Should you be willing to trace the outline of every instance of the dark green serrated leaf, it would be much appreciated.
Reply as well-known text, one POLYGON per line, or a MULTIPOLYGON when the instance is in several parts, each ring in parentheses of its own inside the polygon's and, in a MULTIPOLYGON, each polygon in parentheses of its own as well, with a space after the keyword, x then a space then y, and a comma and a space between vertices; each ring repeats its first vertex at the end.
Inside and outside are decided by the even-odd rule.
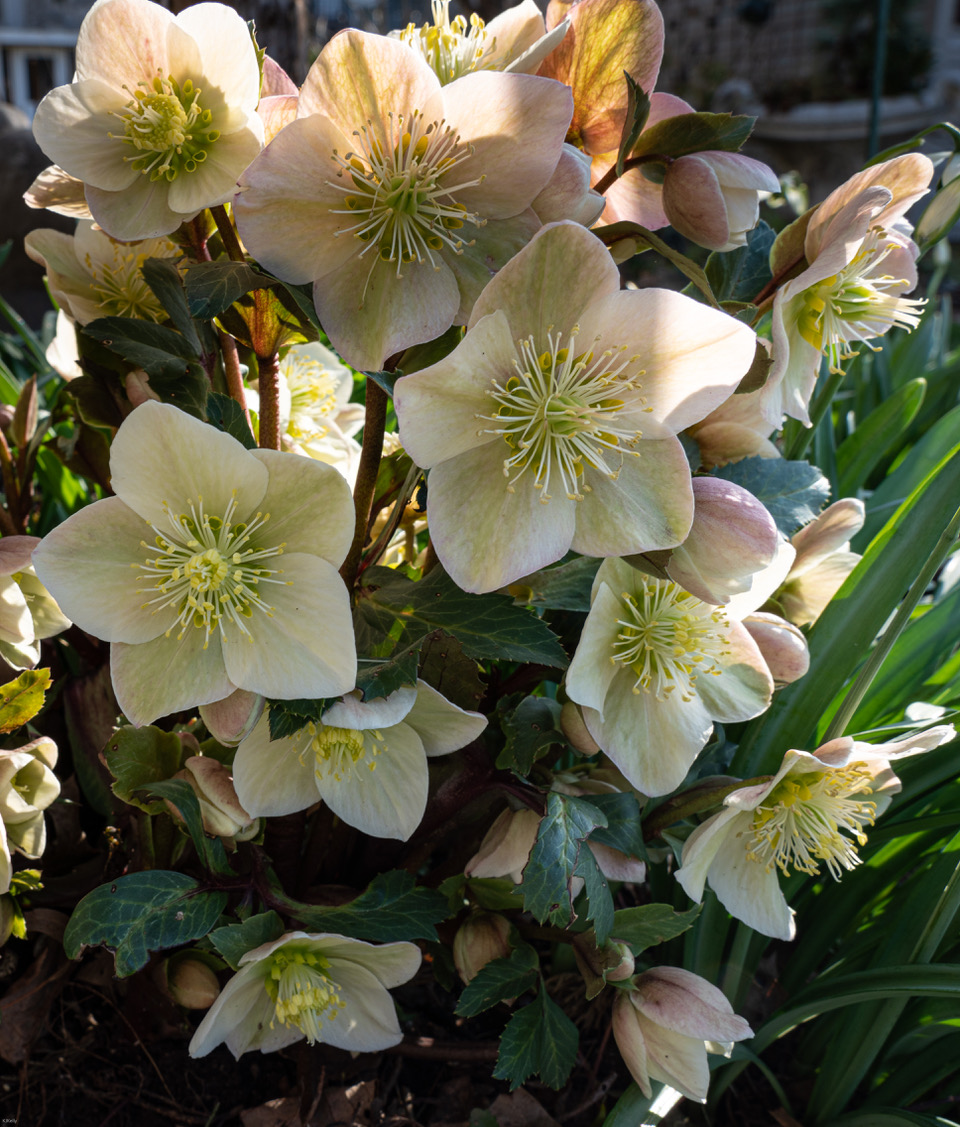
POLYGON ((171 258, 152 258, 144 261, 141 267, 142 275, 167 314, 174 327, 182 334, 195 355, 201 353, 201 344, 186 299, 181 274, 171 258))
POLYGON ((151 375, 158 374, 176 375, 184 373, 188 369, 184 361, 198 359, 198 353, 189 340, 180 333, 166 326, 131 318, 112 316, 97 319, 87 324, 82 331, 111 351, 142 368, 151 375))
POLYGON ((588 899, 587 919, 593 922, 597 942, 602 945, 609 937, 614 917, 614 905, 607 880, 602 873, 587 841, 581 848, 574 873, 584 881, 584 891, 588 899))
POLYGON ((403 687, 415 685, 418 676, 421 642, 419 641, 384 660, 363 658, 358 658, 358 670, 356 686, 360 691, 364 701, 379 697, 385 697, 403 687))
POLYGON ((770 253, 775 237, 775 231, 762 219, 753 230, 748 233, 746 245, 730 251, 711 253, 705 265, 705 273, 717 298, 721 301, 752 302, 754 298, 772 278, 769 262, 770 253))
POLYGON ((222 840, 218 837, 208 836, 204 829, 198 798, 190 784, 185 779, 169 779, 149 784, 147 788, 149 792, 173 803, 177 808, 186 826, 200 861, 209 871, 226 874, 231 872, 222 840))
POLYGON ((452 326, 438 337, 428 342, 412 346, 403 353, 397 366, 398 370, 397 375, 414 373, 425 369, 440 361, 450 354, 463 338, 464 330, 461 326, 452 326))
POLYGON ((630 792, 618 793, 592 794, 589 798, 591 804, 601 810, 607 819, 607 825, 598 827, 591 833, 589 840, 617 850, 627 855, 640 859, 645 859, 646 855, 639 804, 634 794, 630 792))
POLYGON ((192 317, 202 320, 209 320, 220 315, 242 296, 255 289, 266 288, 276 284, 276 280, 259 272, 245 263, 229 261, 201 262, 190 266, 186 272, 185 283, 186 298, 192 317))
POLYGON ((701 112, 693 112, 673 116, 662 120, 645 130, 632 155, 636 156, 643 155, 662 154, 674 158, 699 152, 717 150, 735 152, 740 149, 749 137, 756 119, 746 115, 717 114, 701 112))
POLYGON ((559 725, 561 707, 558 702, 549 698, 529 696, 503 717, 502 728, 506 738, 506 742, 496 761, 496 766, 501 769, 513 771, 522 776, 528 775, 537 759, 541 758, 553 747, 567 745, 567 741, 559 725))
POLYGON ((50 685, 50 669, 45 669, 23 671, 15 680, 0 686, 0 733, 10 733, 21 727, 34 717, 43 706, 46 692, 50 685))
POLYGON ((548 917, 552 923, 565 926, 571 921, 572 911, 570 887, 583 841, 597 827, 606 825, 605 815, 586 799, 551 792, 547 797, 547 811, 539 826, 537 838, 523 872, 522 890, 525 906, 542 924, 548 917))
POLYGON ((115 780, 111 788, 114 794, 123 801, 151 814, 163 813, 167 808, 163 801, 149 799, 142 789, 171 778, 180 768, 184 751, 183 743, 176 734, 166 732, 154 726, 136 728, 127 726, 117 730, 104 748, 103 755, 107 767, 115 780))
POLYGON ((525 662, 536 662, 562 668, 567 665, 567 658, 556 637, 544 623, 507 596, 495 594, 474 595, 462 592, 439 566, 425 578, 415 583, 388 567, 371 567, 365 572, 357 609, 358 615, 368 626, 394 637, 398 621, 404 636, 399 640, 408 646, 438 627, 459 639, 467 656, 478 660, 500 658, 525 662))
POLYGON ((184 372, 150 374, 150 388, 155 391, 162 401, 176 406, 197 418, 204 419, 206 412, 206 401, 209 388, 209 381, 200 363, 191 361, 184 372))
POLYGON ((512 1092, 534 1074, 538 1073, 545 1084, 559 1091, 566 1082, 575 1061, 579 1043, 577 1028, 549 996, 542 984, 537 997, 533 1002, 516 1012, 508 1023, 502 1036, 496 1067, 493 1074, 495 1078, 509 1081, 512 1092))
POLYGON ((320 329, 320 325, 312 295, 312 285, 294 285, 289 283, 277 288, 283 295, 284 304, 289 310, 297 310, 303 321, 313 328, 315 332, 320 329))
POLYGON ((69 958, 77 958, 85 947, 103 944, 115 950, 117 977, 126 977, 145 966, 152 951, 179 946, 206 935, 216 922, 226 905, 227 895, 222 892, 197 892, 197 882, 184 874, 160 870, 152 870, 120 877, 112 883, 95 889, 80 901, 67 925, 64 935, 64 948, 69 958))
POLYGON ((248 423, 242 407, 233 399, 221 393, 210 392, 206 401, 206 410, 207 422, 235 438, 247 449, 257 449, 257 443, 248 423))
POLYGON ((590 598, 593 582, 602 560, 591 557, 578 557, 565 563, 536 572, 518 581, 516 586, 528 588, 533 593, 528 601, 533 607, 587 612, 590 607, 590 598))
POLYGON ((493 960, 485 965, 465 987, 454 1011, 461 1017, 472 1017, 507 999, 518 997, 535 984, 538 977, 539 960, 536 951, 526 943, 513 950, 509 956, 493 960))
POLYGON ((422 643, 419 676, 444 696, 447 700, 461 708, 476 711, 482 700, 486 689, 480 678, 478 664, 465 655, 459 641, 451 635, 438 629, 427 635, 422 643))
POLYGON ((216 929, 210 933, 209 938, 213 945, 232 969, 238 970, 240 959, 245 953, 280 937, 284 931, 283 921, 277 913, 271 910, 250 917, 241 923, 226 926, 216 929))
POLYGON ((649 94, 643 90, 630 74, 624 71, 624 77, 627 88, 627 99, 625 119, 617 154, 616 171, 618 177, 623 176, 625 162, 638 141, 649 116, 651 103, 649 94))
POLYGON ((417 887, 411 874, 397 870, 378 875, 361 895, 348 904, 340 907, 315 907, 289 902, 289 912, 310 930, 336 933, 354 938, 383 942, 422 939, 438 940, 435 925, 448 916, 447 899, 436 890, 417 887))
POLYGON ((667 904, 657 903, 624 909, 615 912, 611 929, 614 938, 628 944, 635 954, 673 938, 688 930, 693 925, 700 913, 702 906, 696 906, 685 912, 677 912, 667 904))
POLYGON ((716 476, 735 483, 750 491, 769 511, 781 533, 788 538, 800 527, 813 519, 829 498, 830 488, 827 480, 818 468, 804 461, 788 461, 780 459, 766 459, 756 456, 718 468, 715 472, 716 476))
POLYGON ((271 741, 287 738, 294 735, 311 722, 319 722, 326 708, 334 701, 328 699, 295 699, 291 700, 271 700, 267 702, 269 728, 271 741))

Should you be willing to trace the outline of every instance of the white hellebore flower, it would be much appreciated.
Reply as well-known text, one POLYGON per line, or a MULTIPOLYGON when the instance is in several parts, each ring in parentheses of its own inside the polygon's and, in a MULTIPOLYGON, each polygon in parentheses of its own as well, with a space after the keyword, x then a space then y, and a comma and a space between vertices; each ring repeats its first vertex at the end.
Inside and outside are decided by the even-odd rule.
POLYGON ((322 799, 341 820, 369 835, 407 840, 421 821, 426 804, 428 784, 427 758, 458 750, 477 737, 488 724, 483 715, 458 708, 422 680, 415 687, 403 687, 388 696, 362 702, 354 691, 325 710, 322 721, 311 723, 292 736, 271 741, 268 709, 252 732, 238 747, 233 767, 234 782, 241 805, 253 816, 279 816, 305 809, 322 799))
POLYGON ((27 536, 8 536, 0 539, 0 658, 13 668, 22 670, 35 667, 40 659, 40 641, 54 636, 70 626, 70 621, 61 611, 56 602, 36 576, 31 560, 32 552, 40 542, 39 538, 27 536))
POLYGON ((247 23, 232 9, 220 3, 200 3, 175 16, 151 0, 97 0, 85 17, 77 39, 75 81, 50 92, 38 106, 33 127, 40 148, 66 172, 84 182, 86 200, 93 218, 116 239, 135 240, 169 234, 204 208, 228 202, 237 179, 263 146, 263 125, 256 112, 261 74, 247 23))
POLYGON ((797 871, 813 875, 825 864, 835 880, 860 863, 856 848, 867 841, 864 831, 889 804, 891 796, 900 790, 900 782, 890 767, 890 760, 929 751, 955 737, 953 725, 943 725, 895 741, 873 745, 842 736, 812 752, 788 750, 778 773, 769 781, 745 787, 725 796, 723 809, 696 828, 685 844, 677 880, 692 899, 700 901, 707 882, 727 910, 754 930, 778 939, 793 940, 796 931, 793 912, 779 887, 779 875, 797 871))
POLYGON ((403 1038, 388 990, 410 980, 419 968, 421 956, 417 946, 404 942, 375 945, 338 935, 295 931, 243 954, 237 974, 228 982, 200 1024, 189 1045, 190 1057, 203 1057, 224 1042, 237 1059, 248 1050, 277 1051, 305 1037, 310 1045, 321 1042, 352 1052, 374 1052, 396 1044, 403 1038))
POLYGON ((221 700, 238 688, 274 698, 319 698, 343 693, 356 682, 355 646, 346 589, 336 570, 350 546, 354 516, 349 488, 338 473, 321 463, 272 450, 246 450, 238 441, 167 404, 149 401, 136 408, 119 429, 109 454, 114 496, 80 510, 50 533, 33 553, 37 573, 73 621, 93 635, 111 642, 111 674, 119 705, 134 723, 141 724, 182 709, 221 700))
POLYGON ((46 832, 43 811, 60 795, 60 783, 53 772, 58 756, 56 745, 47 737, 41 737, 16 750, 0 751, 0 861, 0 893, 8 892, 12 876, 11 848, 32 859, 38 859, 46 848, 46 832))
POLYGON ((751 719, 769 707, 774 681, 760 651, 740 620, 766 600, 769 584, 759 583, 745 595, 734 596, 724 608, 705 603, 675 583, 650 578, 619 559, 608 559, 601 565, 594 583, 591 608, 565 682, 569 698, 582 706, 583 718, 589 733, 634 787, 650 796, 667 794, 678 786, 710 736, 714 719, 725 723, 751 719))
POLYGON ((619 1050, 633 1078, 647 1097, 652 1095, 651 1080, 661 1081, 690 1099, 705 1103, 709 1084, 708 1051, 729 1053, 730 1043, 752 1037, 752 1030, 744 1019, 736 1015, 724 994, 701 977, 680 968, 665 966, 652 969, 634 977, 631 989, 618 991, 613 1007, 613 1032, 619 1050))
POLYGON ((822 511, 815 519, 795 533, 791 541, 796 551, 796 557, 782 587, 774 596, 785 617, 799 627, 815 622, 861 559, 860 554, 850 551, 849 540, 864 526, 865 508, 861 500, 849 497, 840 499, 822 511))

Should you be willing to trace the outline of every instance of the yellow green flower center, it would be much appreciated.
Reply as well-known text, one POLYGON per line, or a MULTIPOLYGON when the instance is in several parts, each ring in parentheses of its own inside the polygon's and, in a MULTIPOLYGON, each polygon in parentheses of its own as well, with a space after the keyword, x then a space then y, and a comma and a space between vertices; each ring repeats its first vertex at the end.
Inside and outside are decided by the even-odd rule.
POLYGON ((770 872, 775 866, 788 876, 792 869, 809 874, 818 873, 821 863, 825 863, 834 879, 839 879, 843 869, 851 870, 861 862, 855 845, 863 845, 867 839, 862 827, 874 824, 877 803, 856 796, 872 793, 872 776, 864 763, 854 763, 844 768, 786 775, 754 812, 747 858, 763 865, 770 872))
POLYGON ((574 341, 580 329, 575 326, 563 348, 561 334, 547 333, 548 349, 539 351, 532 336, 517 342, 519 358, 514 360, 514 374, 502 383, 494 380, 488 394, 497 406, 495 414, 476 417, 492 424, 477 433, 501 435, 510 452, 502 464, 508 492, 515 492, 517 482, 527 473, 543 504, 551 500, 551 479, 558 479, 566 498, 580 502, 591 487, 583 480, 585 466, 616 480, 625 457, 642 436, 633 419, 621 415, 629 392, 630 415, 645 402, 639 395, 638 372, 628 373, 639 357, 625 357, 626 348, 609 349, 596 356, 592 351, 577 353, 574 341))
POLYGON ((330 962, 311 951, 294 950, 288 943, 269 957, 269 975, 265 981, 266 988, 275 1008, 271 1028, 276 1024, 298 1027, 311 1045, 320 1039, 323 1021, 333 1021, 344 1006, 337 987, 328 974, 330 962))
POLYGON ((900 297, 911 282, 883 272, 883 261, 901 245, 885 237, 881 230, 870 231, 853 260, 837 273, 810 287, 799 296, 801 303, 798 325, 801 336, 817 350, 826 354, 832 373, 842 373, 841 363, 857 355, 854 344, 865 344, 871 339, 884 334, 896 324, 911 331, 918 323, 925 300, 900 297))
POLYGON ((105 315, 123 316, 158 322, 169 316, 145 280, 142 271, 143 262, 149 257, 169 257, 176 252, 175 245, 167 240, 151 241, 149 251, 137 250, 120 243, 114 243, 114 264, 94 263, 91 256, 87 253, 84 263, 91 276, 91 286, 99 299, 105 315))
POLYGON ((350 234, 364 244, 358 257, 371 256, 371 270, 378 260, 396 264, 396 275, 401 278, 403 265, 416 262, 439 268, 438 255, 443 250, 460 255, 465 244, 459 233, 467 221, 479 227, 485 222, 456 202, 455 193, 480 184, 484 177, 462 180, 451 173, 472 156, 472 147, 460 143, 459 135, 443 122, 426 123, 419 110, 408 115, 388 113, 385 143, 381 143, 371 125, 354 132, 358 148, 343 154, 333 151, 338 178, 348 178, 352 185, 343 196, 343 208, 333 209, 335 214, 354 215, 357 222, 337 232, 337 237, 350 234))
POLYGON ((374 730, 341 728, 335 726, 309 724, 312 738, 309 748, 314 756, 314 769, 318 782, 329 777, 339 782, 364 765, 372 772, 376 766, 376 759, 386 748, 381 732, 374 730))
POLYGON ((156 181, 163 178, 172 183, 181 173, 191 173, 206 160, 211 147, 219 138, 220 132, 213 127, 212 110, 201 108, 200 91, 189 78, 181 85, 170 75, 166 80, 158 75, 151 83, 141 82, 137 91, 127 91, 133 95, 122 111, 116 114, 124 124, 123 135, 109 134, 135 149, 137 154, 123 158, 136 170, 156 181))
POLYGON ((674 583, 652 579, 645 582, 642 597, 622 593, 624 617, 616 621, 621 628, 613 645, 612 661, 627 667, 636 676, 633 693, 651 693, 661 702, 677 691, 684 702, 695 698, 698 676, 723 674, 717 661, 729 653, 729 621, 721 608, 706 604, 674 583))
POLYGON ((307 356, 297 356, 291 353, 281 363, 280 369, 291 394, 290 418, 286 433, 296 442, 305 444, 323 439, 330 430, 329 419, 337 410, 337 379, 322 363, 307 356))
POLYGON ((449 14, 450 0, 432 0, 433 25, 425 24, 419 27, 412 23, 399 33, 400 40, 418 54, 429 65, 443 86, 472 71, 486 69, 483 63, 484 56, 496 47, 496 39, 488 35, 484 22, 476 13, 472 13, 468 22, 464 16, 458 15, 451 21, 449 14))
POLYGON ((191 625, 204 631, 204 650, 215 629, 224 635, 229 625, 236 628, 252 642, 248 621, 258 611, 272 618, 273 610, 260 594, 260 584, 286 584, 281 570, 266 566, 264 562, 282 554, 285 545, 261 546, 263 529, 270 516, 259 513, 249 522, 232 522, 237 507, 234 495, 222 517, 205 513, 202 498, 188 504, 189 513, 173 514, 164 500, 163 504, 172 532, 162 532, 153 525, 156 536, 153 546, 141 540, 141 545, 148 553, 158 548, 160 553, 132 566, 140 571, 138 593, 152 595, 142 606, 155 614, 172 607, 177 616, 167 635, 179 624, 178 641, 191 625))

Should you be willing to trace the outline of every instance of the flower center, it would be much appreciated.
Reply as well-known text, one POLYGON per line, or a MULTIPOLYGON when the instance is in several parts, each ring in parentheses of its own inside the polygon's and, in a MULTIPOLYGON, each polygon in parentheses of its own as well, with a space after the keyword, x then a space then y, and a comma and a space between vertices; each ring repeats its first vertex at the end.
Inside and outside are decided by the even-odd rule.
POLYGON ((315 772, 318 782, 329 776, 339 783, 354 770, 364 764, 372 772, 376 766, 376 758, 387 748, 379 731, 351 729, 312 723, 309 727, 313 735, 310 747, 315 757, 315 772))
POLYGON ((192 172, 207 158, 210 147, 219 139, 220 132, 212 127, 213 112, 201 108, 199 99, 202 92, 188 79, 181 85, 170 75, 166 80, 158 75, 151 83, 141 82, 135 92, 123 87, 133 96, 120 113, 115 114, 124 124, 123 135, 108 134, 135 148, 137 155, 124 157, 134 169, 148 175, 153 182, 163 178, 172 183, 181 172, 192 172))
POLYGON ((169 316, 145 280, 141 270, 145 260, 151 257, 172 257, 176 252, 176 246, 168 240, 151 240, 149 244, 141 244, 138 250, 119 243, 113 245, 114 260, 112 265, 94 263, 89 253, 85 257, 85 265, 91 276, 91 287, 97 295, 106 315, 131 317, 158 322, 169 316))
POLYGON ((727 654, 729 621, 721 608, 706 604, 674 583, 652 579, 645 582, 641 600, 628 593, 622 594, 625 617, 616 621, 621 628, 613 645, 612 660, 629 668, 636 677, 633 693, 653 693, 657 700, 664 701, 677 689, 683 702, 696 698, 696 682, 700 675, 722 675, 717 659, 727 654))
MULTIPOLYGON (((480 184, 484 177, 460 181, 450 173, 472 156, 472 147, 460 143, 459 135, 443 122, 426 123, 418 110, 408 116, 387 114, 389 126, 384 146, 365 125, 355 133, 358 148, 343 155, 333 152, 338 178, 349 177, 353 187, 343 198, 343 208, 333 210, 334 214, 355 215, 358 221, 335 234, 351 234, 365 245, 358 255, 373 254, 371 271, 377 260, 395 263, 398 278, 404 264, 428 262, 439 270, 435 255, 445 249, 459 255, 465 245, 459 233, 467 220, 478 227, 486 222, 455 201, 454 193, 480 184)), ((328 181, 329 187, 341 187, 328 181)))
POLYGON ((329 417, 336 412, 338 405, 337 394, 337 379, 322 363, 309 357, 289 355, 281 364, 281 370, 291 394, 291 409, 287 433, 297 442, 305 444, 323 439, 329 431, 329 417))
POLYGON ((433 26, 426 24, 418 27, 411 22, 399 35, 400 40, 418 54, 429 65, 443 86, 472 71, 486 69, 482 61, 485 54, 496 47, 496 38, 488 36, 484 22, 475 12, 470 15, 469 25, 464 16, 458 15, 451 21, 449 15, 450 0, 432 0, 433 26))
POLYGON ((265 981, 266 989, 276 1009, 271 1027, 276 1023, 299 1028, 311 1045, 320 1039, 323 1020, 333 1021, 344 1006, 337 987, 327 973, 330 965, 328 960, 309 951, 291 951, 288 945, 270 956, 271 965, 269 977, 265 981))
POLYGON ((835 880, 840 878, 843 869, 852 870, 860 861, 855 844, 842 834, 844 830, 861 846, 867 841, 862 827, 874 824, 877 803, 854 797, 872 791, 872 778, 864 763, 853 763, 844 768, 790 775, 784 778, 755 811, 751 828, 753 835, 747 851, 748 859, 763 864, 769 872, 775 866, 788 876, 791 868, 809 874, 816 874, 824 861, 835 880))
MULTIPOLYGON (((247 621, 257 610, 272 618, 273 609, 260 595, 258 589, 262 583, 289 583, 274 577, 282 574, 281 570, 264 566, 264 561, 283 554, 284 545, 260 548, 250 542, 270 518, 260 513, 249 523, 231 523, 236 507, 235 495, 222 518, 205 512, 201 498, 188 504, 189 514, 173 514, 164 500, 163 505, 173 533, 163 533, 153 525, 159 554, 140 564, 130 565, 140 570, 138 594, 152 594, 142 608, 153 607, 154 615, 167 608, 175 608, 180 629, 176 638, 181 639, 190 625, 204 631, 204 650, 215 628, 225 635, 227 622, 236 627, 253 642, 247 621)), ((141 540, 142 548, 152 552, 153 546, 141 540)), ((166 632, 167 637, 174 630, 172 625, 166 632)))
POLYGON ((912 283, 883 272, 883 263, 890 253, 901 246, 896 241, 884 239, 882 230, 874 230, 869 233, 855 258, 839 272, 804 291, 798 327, 803 338, 819 351, 826 353, 832 373, 842 373, 841 362, 858 354, 851 344, 864 343, 883 334, 896 324, 911 331, 919 322, 924 300, 903 298, 899 294, 912 283))
POLYGON ((550 501, 550 480, 555 474, 567 498, 580 502, 591 487, 582 480, 586 466, 616 480, 625 454, 637 454, 631 448, 643 436, 633 423, 617 417, 626 404, 622 395, 629 391, 631 408, 642 405, 637 378, 642 372, 628 375, 626 370, 638 360, 636 356, 620 359, 627 348, 609 349, 596 357, 592 351, 576 354, 575 339, 579 329, 575 325, 564 348, 561 335, 548 330, 548 350, 538 353, 533 337, 516 342, 520 357, 513 361, 515 373, 502 384, 494 380, 488 394, 497 406, 496 414, 475 416, 494 425, 477 433, 501 435, 510 450, 502 465, 508 492, 515 492, 516 483, 530 468, 533 485, 544 504, 550 501))

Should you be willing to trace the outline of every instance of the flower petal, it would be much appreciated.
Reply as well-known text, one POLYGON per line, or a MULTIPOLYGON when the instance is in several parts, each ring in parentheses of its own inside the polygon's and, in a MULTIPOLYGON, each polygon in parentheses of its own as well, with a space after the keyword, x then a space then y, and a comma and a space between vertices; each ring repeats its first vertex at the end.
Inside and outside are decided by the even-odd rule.
POLYGON ((89 79, 53 89, 38 105, 33 124, 34 136, 44 153, 73 176, 104 190, 119 191, 129 188, 141 176, 124 157, 129 149, 120 139, 111 139, 108 134, 117 127, 117 115, 129 100, 121 90, 98 79, 89 79))
POLYGON ((661 1026, 640 1014, 638 1020, 646 1042, 648 1068, 651 1078, 659 1080, 691 1099, 705 1104, 709 1083, 709 1069, 705 1045, 702 1039, 688 1037, 661 1026))
POLYGON ((333 704, 324 712, 323 723, 328 726, 364 730, 391 727, 405 720, 413 707, 417 696, 417 689, 411 685, 399 689, 385 697, 376 697, 368 701, 361 701, 359 691, 349 693, 333 704))
POLYGON ((100 0, 89 9, 78 33, 76 51, 77 76, 80 80, 95 78, 111 83, 119 92, 125 84, 134 89, 142 78, 159 73, 165 76, 171 71, 168 53, 168 34, 174 23, 174 16, 160 5, 140 0, 100 0))
POLYGON ((405 725, 417 733, 428 757, 447 754, 463 747, 478 737, 487 726, 487 718, 480 713, 463 709, 449 701, 439 692, 424 681, 418 679, 416 701, 404 720, 405 725))
POLYGON ((263 148, 263 126, 256 114, 252 114, 244 126, 221 136, 207 151, 207 159, 192 172, 182 172, 169 186, 167 202, 172 212, 191 217, 204 208, 228 202, 235 193, 237 180, 263 148))
POLYGON ((713 718, 724 723, 738 722, 758 716, 769 707, 774 686, 770 672, 757 645, 744 627, 738 622, 731 622, 725 655, 717 661, 721 671, 718 676, 702 677, 697 680, 697 689, 713 718))
POLYGON ((189 1054, 193 1059, 205 1056, 226 1040, 233 1054, 237 1059, 247 1049, 256 1033, 256 1023, 249 1020, 261 998, 267 998, 264 982, 264 968, 254 964, 242 967, 227 983, 205 1015, 189 1044, 189 1054))
POLYGON ((789 908, 780 887, 776 868, 767 870, 764 864, 747 859, 746 851, 749 829, 745 828, 743 837, 733 833, 726 837, 718 849, 708 874, 708 882, 722 904, 734 917, 764 935, 785 940, 793 940, 796 932, 793 910, 789 908))
POLYGON ((620 597, 605 582, 601 582, 594 594, 590 613, 584 625, 578 645, 566 675, 565 685, 568 696, 575 702, 602 712, 607 691, 618 670, 617 664, 612 660, 613 646, 617 639, 619 626, 617 620, 623 613, 620 597))
POLYGON ((268 817, 281 816, 306 809, 320 800, 314 772, 314 756, 310 746, 312 738, 308 729, 303 729, 293 736, 272 741, 270 737, 269 714, 267 709, 251 733, 238 746, 233 765, 233 779, 238 801, 251 817, 268 817))
POLYGON ((130 186, 120 191, 107 191, 88 183, 85 188, 86 200, 92 216, 105 231, 117 240, 134 241, 170 234, 183 222, 184 216, 171 210, 168 204, 168 186, 165 181, 151 182, 148 177, 139 176, 130 186))
POLYGON ((325 1021, 322 1030, 322 1040, 326 1043, 351 1052, 373 1052, 382 1050, 400 1042, 402 1037, 393 1000, 376 976, 363 966, 337 962, 336 967, 336 981, 344 1006, 334 1021, 325 1021))
POLYGON ((176 17, 176 23, 200 45, 202 52, 202 84, 208 91, 214 87, 226 102, 252 112, 256 107, 260 93, 260 70, 250 32, 245 20, 229 6, 217 3, 200 3, 187 8, 176 17))

